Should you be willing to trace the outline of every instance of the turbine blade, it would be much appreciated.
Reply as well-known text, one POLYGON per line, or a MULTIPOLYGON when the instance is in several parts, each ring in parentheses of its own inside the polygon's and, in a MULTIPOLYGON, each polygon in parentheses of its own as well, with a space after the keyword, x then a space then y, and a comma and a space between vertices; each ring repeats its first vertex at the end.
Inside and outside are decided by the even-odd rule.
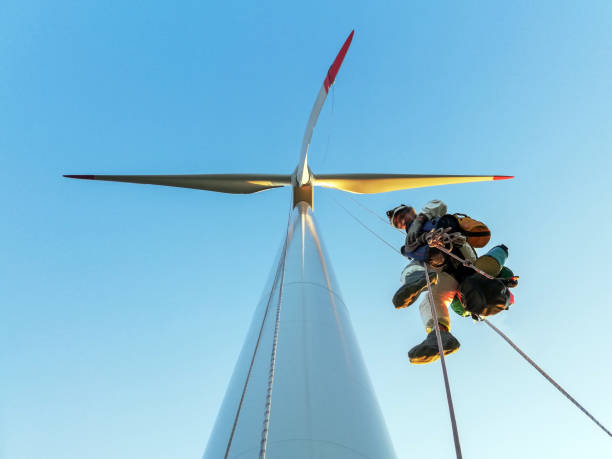
POLYGON ((314 180, 315 186, 320 186, 337 189, 354 193, 367 194, 380 193, 415 188, 427 187, 441 185, 496 180, 500 180, 513 178, 513 176, 494 176, 490 175, 484 176, 450 175, 376 174, 335 174, 329 175, 315 175, 314 180))
POLYGON ((249 194, 273 188, 291 185, 291 177, 287 175, 241 174, 192 174, 188 175, 63 175, 68 178, 123 182, 143 184, 159 185, 206 190, 234 194, 249 194))
POLYGON ((347 38, 329 69, 324 79, 323 84, 318 94, 312 109, 306 128, 304 135, 300 153, 300 158, 296 173, 297 180, 299 185, 307 183, 309 179, 308 164, 308 149, 312 137, 313 131, 330 88, 333 84, 354 36, 354 29, 347 38))

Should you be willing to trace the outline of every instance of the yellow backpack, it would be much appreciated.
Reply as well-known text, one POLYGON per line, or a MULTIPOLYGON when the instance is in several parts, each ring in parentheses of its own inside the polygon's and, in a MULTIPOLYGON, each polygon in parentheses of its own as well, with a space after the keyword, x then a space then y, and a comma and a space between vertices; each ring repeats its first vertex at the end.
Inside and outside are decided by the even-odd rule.
POLYGON ((491 236, 491 232, 485 224, 464 214, 458 213, 454 215, 457 219, 463 233, 466 237, 469 244, 475 248, 483 248, 489 241, 491 236))

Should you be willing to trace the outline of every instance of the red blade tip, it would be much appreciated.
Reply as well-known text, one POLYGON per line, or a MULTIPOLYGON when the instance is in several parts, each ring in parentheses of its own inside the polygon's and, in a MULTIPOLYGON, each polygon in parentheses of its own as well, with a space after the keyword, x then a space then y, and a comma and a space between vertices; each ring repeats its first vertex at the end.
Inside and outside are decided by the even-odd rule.
POLYGON ((354 30, 352 30, 339 52, 331 66, 324 81, 324 86, 327 93, 333 84, 346 54, 351 43, 354 34, 354 30))
POLYGON ((512 179, 515 177, 513 176, 495 176, 494 175, 493 180, 501 180, 512 179))

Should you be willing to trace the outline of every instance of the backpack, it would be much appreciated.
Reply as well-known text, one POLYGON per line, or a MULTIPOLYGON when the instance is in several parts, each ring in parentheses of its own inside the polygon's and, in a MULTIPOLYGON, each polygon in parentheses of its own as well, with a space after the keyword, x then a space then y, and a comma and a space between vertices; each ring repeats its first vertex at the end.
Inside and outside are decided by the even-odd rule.
POLYGON ((459 291, 461 301, 466 311, 482 316, 488 316, 497 314, 502 311, 507 310, 512 302, 512 296, 507 287, 498 279, 489 279, 477 273, 475 273, 464 280, 460 285, 459 291))
POLYGON ((456 217, 462 232, 466 237, 469 244, 475 248, 483 248, 489 241, 491 236, 491 232, 485 224, 464 214, 457 213, 453 215, 456 217))

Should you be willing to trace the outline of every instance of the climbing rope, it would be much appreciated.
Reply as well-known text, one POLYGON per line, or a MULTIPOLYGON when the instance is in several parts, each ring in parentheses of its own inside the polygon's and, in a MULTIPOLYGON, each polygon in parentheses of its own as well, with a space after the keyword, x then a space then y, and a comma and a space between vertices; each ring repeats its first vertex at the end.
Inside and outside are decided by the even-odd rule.
POLYGON ((529 363, 543 376, 558 390, 569 400, 576 406, 607 434, 612 437, 612 433, 607 429, 589 412, 561 386, 540 367, 526 354, 508 337, 489 321, 485 318, 480 319, 485 323, 500 336, 518 353, 529 363))
POLYGON ((255 360, 260 344, 263 333, 263 331, 270 308, 271 303, 274 290, 275 290, 280 272, 280 263, 279 265, 279 269, 277 269, 268 301, 266 307, 258 335, 256 343, 250 363, 249 368, 235 416, 230 435, 226 448, 224 459, 228 459, 230 451, 243 405, 253 368, 255 360))
POLYGON ((265 459, 266 455, 271 410, 272 394, 274 382, 276 359, 281 311, 286 259, 289 233, 287 228, 287 231, 283 255, 281 275, 279 290, 274 333, 270 362, 269 374, 263 425, 262 435, 260 447, 260 459, 265 459))
POLYGON ((438 318, 434 303, 429 274, 427 265, 424 264, 428 291, 430 308, 435 325, 434 327, 441 364, 447 399, 453 434, 454 443, 457 459, 462 459, 462 456, 457 426, 452 398, 443 349, 440 330, 438 324, 438 318))
POLYGON ((265 459, 266 455, 269 430, 270 419, 272 403, 272 394, 274 381, 279 332, 282 303, 283 286, 285 273, 286 259, 289 241, 289 231, 291 215, 290 210, 283 250, 281 266, 281 277, 279 286, 278 301, 276 313, 275 324, 271 354, 265 408, 263 426, 260 445, 260 459, 265 459))
POLYGON ((452 253, 453 244, 463 245, 466 241, 466 237, 458 233, 451 233, 441 228, 440 229, 432 230, 424 235, 425 242, 431 247, 439 249, 456 260, 460 262, 465 266, 472 269, 485 277, 489 279, 494 279, 496 278, 478 268, 470 261, 462 258, 452 253))
MULTIPOLYGON (((612 433, 606 428, 589 412, 560 385, 541 368, 534 361, 500 330, 484 317, 477 316, 479 320, 485 323, 501 337, 517 352, 569 400, 576 406, 607 434, 612 437, 612 433)), ((430 240, 436 247, 463 264, 484 276, 490 279, 495 279, 494 277, 477 268, 469 261, 452 254, 446 245, 448 241, 442 236, 438 236, 431 232, 430 240), (445 242, 442 246, 439 246, 437 241, 445 242)), ((400 252, 384 239, 362 222, 347 209, 338 203, 345 211, 371 233, 375 235, 380 240, 397 252, 400 252)), ((425 269, 427 281, 428 289, 430 293, 430 306, 433 305, 433 299, 431 293, 431 287, 426 264, 425 269)), ((436 336, 438 340, 438 350, 442 349, 438 330, 436 336)), ((449 410, 451 409, 450 392, 449 390, 446 395, 449 400, 449 410)), ((437 320, 435 313, 435 308, 432 308, 432 317, 433 315, 436 324, 437 320)), ((457 449, 458 439, 454 442, 459 455, 461 451, 457 449)), ((445 364, 441 353, 441 362, 445 369, 445 364)), ((454 419, 454 413, 451 413, 451 420, 454 419)), ((455 428, 452 433, 455 435, 455 428)), ((445 384, 446 382, 446 372, 445 374, 445 384)))
POLYGON ((362 222, 345 207, 334 198, 332 196, 332 198, 336 203, 339 206, 343 209, 354 219, 364 228, 385 244, 393 250, 393 251, 401 254, 402 253, 391 244, 368 227, 362 222))
MULTIPOLYGON (((282 254, 282 261, 279 265, 275 275, 269 297, 267 302, 266 307, 259 331, 257 339, 243 388, 238 406, 236 412, 229 439, 225 450, 224 459, 228 459, 230 451, 243 405, 247 390, 253 370, 254 364, 260 345, 264 329, 272 302, 274 292, 278 283, 281 272, 284 279, 284 271, 286 254, 287 250, 291 209, 287 225, 285 241, 282 254)), ((264 415, 264 423, 267 417, 269 424, 269 409, 266 409, 267 415, 264 415)), ((277 308, 277 325, 280 313, 277 308)), ((275 340, 279 334, 275 330, 275 340)), ((267 441, 267 435, 264 444, 264 448, 267 441)))
POLYGON ((390 224, 388 220, 382 217, 377 213, 373 211, 348 194, 345 194, 345 196, 352 200, 354 203, 361 207, 368 212, 373 215, 384 223, 384 224, 389 226, 395 230, 401 232, 399 233, 406 234, 402 230, 391 225, 390 224))

